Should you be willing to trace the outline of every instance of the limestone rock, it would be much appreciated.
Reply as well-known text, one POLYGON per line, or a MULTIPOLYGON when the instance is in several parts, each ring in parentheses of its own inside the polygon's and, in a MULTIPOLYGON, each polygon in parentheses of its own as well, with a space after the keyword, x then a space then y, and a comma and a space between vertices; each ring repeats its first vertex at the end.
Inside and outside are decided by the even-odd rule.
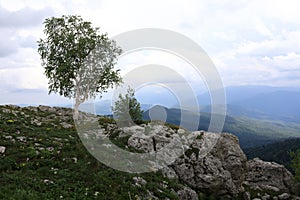
POLYGON ((63 122, 59 124, 63 127, 63 128, 68 129, 73 127, 74 126, 65 122, 63 122))
POLYGON ((248 169, 248 170, 246 174, 246 180, 250 187, 258 187, 267 190, 273 187, 275 192, 281 191, 284 192, 291 192, 293 188, 292 189, 293 181, 293 175, 282 165, 272 162, 267 162, 263 161, 258 158, 248 161, 247 165, 248 169))
POLYGON ((165 126, 161 125, 149 125, 144 127, 138 126, 134 126, 121 129, 125 132, 124 135, 131 135, 131 136, 128 141, 128 146, 132 147, 136 149, 141 150, 145 152, 158 151, 166 146, 166 145, 171 143, 172 139, 174 139, 175 135, 171 133, 171 129, 165 126))
POLYGON ((284 193, 280 195, 279 194, 278 199, 281 200, 286 200, 290 198, 290 195, 288 193, 284 193))
POLYGON ((249 192, 245 192, 243 195, 244 200, 251 200, 251 196, 249 192))
POLYGON ((42 122, 37 119, 32 119, 31 122, 31 124, 38 126, 41 126, 42 124, 42 122))
MULTIPOLYGON (((179 179, 189 186, 201 191, 206 191, 219 197, 230 198, 239 194, 244 194, 245 199, 250 199, 250 193, 245 192, 244 184, 257 191, 271 191, 276 193, 283 192, 292 193, 293 177, 291 173, 283 166, 275 163, 266 162, 256 159, 248 161, 239 144, 237 137, 228 133, 217 134, 198 131, 187 134, 184 130, 180 129, 177 132, 163 125, 150 126, 148 125, 123 128, 124 135, 131 135, 128 141, 128 146, 147 152, 157 152, 157 155, 167 160, 175 156, 174 162, 161 170, 166 177, 179 179), (176 145, 182 147, 183 154, 179 154, 174 150, 176 145), (167 151, 163 151, 166 147, 167 151)), ((267 199, 272 198, 268 193, 259 198, 267 199)))
POLYGON ((178 179, 178 177, 176 173, 173 168, 169 167, 165 167, 161 169, 162 174, 166 177, 170 179, 178 179))
POLYGON ((134 181, 136 186, 140 187, 145 185, 147 183, 146 179, 145 181, 142 177, 133 177, 133 181, 134 181))
POLYGON ((0 153, 3 154, 5 153, 6 149, 6 147, 4 146, 0 146, 0 153))
POLYGON ((187 187, 184 187, 184 189, 177 191, 178 198, 181 200, 198 200, 198 196, 196 192, 193 190, 187 187))
POLYGON ((204 133, 202 144, 198 142, 198 148, 206 148, 211 150, 203 157, 199 157, 196 160, 186 155, 177 159, 173 166, 174 169, 180 179, 194 188, 205 190, 220 196, 230 194, 236 194, 243 191, 242 183, 244 179, 244 175, 246 171, 246 157, 240 148, 236 137, 230 134, 226 134, 204 133), (210 149, 210 147, 203 144, 208 144, 212 143, 204 140, 210 140, 213 138, 218 138, 216 144, 210 149), (214 135, 214 137, 207 136, 207 134, 214 135))
POLYGON ((56 112, 56 108, 54 107, 52 107, 41 105, 37 108, 41 111, 46 112, 56 113, 54 112, 56 112))
POLYGON ((27 108, 27 109, 34 112, 38 112, 38 108, 33 106, 29 106, 25 108, 27 108))

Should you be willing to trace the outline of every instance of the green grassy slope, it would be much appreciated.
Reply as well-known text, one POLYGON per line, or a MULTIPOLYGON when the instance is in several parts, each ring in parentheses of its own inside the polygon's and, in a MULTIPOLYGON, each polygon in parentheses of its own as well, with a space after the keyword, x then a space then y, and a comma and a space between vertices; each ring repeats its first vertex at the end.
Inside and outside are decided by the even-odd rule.
POLYGON ((92 157, 87 151, 81 142, 74 127, 66 128, 66 123, 72 126, 72 112, 68 109, 61 108, 59 113, 46 112, 33 108, 32 109, 7 106, 0 106, 0 146, 6 147, 5 153, 0 153, 0 199, 106 199, 143 199, 147 195, 149 191, 161 199, 176 199, 177 197, 172 191, 176 191, 184 186, 174 180, 170 180, 164 177, 159 173, 133 174, 117 171, 102 164, 92 157), (133 177, 140 177, 147 181, 146 185, 137 186, 133 177))

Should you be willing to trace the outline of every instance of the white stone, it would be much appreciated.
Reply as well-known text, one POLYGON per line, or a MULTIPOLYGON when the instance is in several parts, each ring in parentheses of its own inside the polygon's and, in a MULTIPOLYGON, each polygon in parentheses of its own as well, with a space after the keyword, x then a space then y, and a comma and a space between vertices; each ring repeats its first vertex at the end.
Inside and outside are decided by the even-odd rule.
POLYGON ((280 195, 277 197, 281 200, 289 199, 290 197, 291 196, 287 193, 284 193, 280 195))
POLYGON ((6 149, 6 147, 4 146, 0 146, 0 153, 4 154, 6 149))

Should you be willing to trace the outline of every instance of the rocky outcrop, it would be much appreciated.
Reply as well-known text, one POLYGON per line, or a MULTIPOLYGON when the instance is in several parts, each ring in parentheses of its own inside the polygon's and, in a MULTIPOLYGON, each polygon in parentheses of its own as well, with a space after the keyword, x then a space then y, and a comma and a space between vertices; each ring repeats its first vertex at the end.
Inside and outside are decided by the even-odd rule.
MULTIPOLYGON (((188 134, 192 137, 184 136, 184 129, 174 130, 170 130, 170 128, 161 125, 150 128, 146 126, 135 126, 131 128, 122 129, 124 135, 131 135, 128 140, 128 146, 135 148, 144 152, 158 151, 172 143, 173 139, 180 138, 185 152, 180 156, 171 164, 161 171, 170 178, 176 178, 183 182, 193 189, 206 192, 220 197, 229 199, 240 194, 246 199, 250 198, 250 193, 245 190, 257 191, 261 193, 265 193, 264 198, 270 196, 270 194, 281 194, 285 192, 289 194, 293 192, 293 176, 284 166, 274 163, 267 162, 257 159, 248 161, 244 153, 239 145, 238 138, 232 134, 226 133, 218 134, 199 131, 188 134)), ((177 194, 182 199, 193 199, 193 192, 189 193, 184 190, 177 194)), ((260 197, 254 194, 251 198, 260 197)))
POLYGON ((274 192, 290 192, 294 189, 292 188, 293 182, 293 175, 282 165, 272 162, 267 162, 263 161, 258 158, 248 161, 247 164, 248 170, 246 174, 245 180, 247 185, 254 189, 259 188, 264 190, 268 190, 274 192))
MULTIPOLYGON (((197 153, 197 146, 192 146, 195 152, 191 155, 185 155, 177 159, 175 163, 171 166, 175 171, 179 178, 194 188, 207 191, 210 193, 214 193, 218 196, 223 195, 231 195, 239 193, 243 191, 242 184, 244 180, 246 169, 246 157, 240 148, 237 142, 237 138, 235 136, 228 134, 221 134, 218 141, 208 154, 202 158, 198 156, 198 158, 193 155, 197 153)), ((214 133, 205 133, 202 141, 210 138, 205 136, 207 134, 216 134, 214 133)))

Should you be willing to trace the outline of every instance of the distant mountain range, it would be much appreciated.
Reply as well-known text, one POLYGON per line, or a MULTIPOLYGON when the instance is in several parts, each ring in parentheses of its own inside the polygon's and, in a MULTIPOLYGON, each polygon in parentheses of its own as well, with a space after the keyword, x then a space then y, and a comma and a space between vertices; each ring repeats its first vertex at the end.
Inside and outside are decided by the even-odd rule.
MULTIPOLYGON (((300 124, 284 122, 267 120, 260 120, 244 117, 233 117, 226 115, 225 122, 223 132, 228 132, 238 136, 240 144, 243 149, 246 148, 258 146, 263 145, 277 141, 282 139, 286 139, 292 137, 300 137, 300 124)), ((154 108, 158 110, 164 110, 166 114, 166 122, 171 124, 180 125, 184 124, 186 129, 193 131, 195 122, 194 120, 199 119, 199 124, 197 130, 203 130, 207 131, 210 123, 211 117, 211 113, 201 113, 201 114, 188 111, 173 108, 169 109, 161 106, 155 106, 154 108)), ((149 110, 145 112, 143 116, 145 120, 162 120, 159 118, 157 119, 150 115, 149 110)))
MULTIPOLYGON (((226 99, 227 115, 236 117, 247 117, 256 119, 271 120, 276 120, 288 122, 300 123, 300 88, 284 87, 256 86, 232 86, 225 88, 226 99)), ((141 102, 141 106, 144 111, 148 110, 152 106, 158 104, 168 108, 180 108, 179 104, 173 104, 174 101, 169 101, 168 93, 158 96, 153 96, 153 98, 147 102, 141 102)), ((97 101, 96 99, 93 109, 97 114, 107 115, 112 113, 112 104, 111 100, 103 100, 97 101)), ((201 112, 210 113, 211 111, 211 99, 210 95, 207 91, 206 93, 197 95, 197 99, 201 112)), ((189 94, 186 94, 187 98, 182 100, 184 105, 189 105, 189 94)), ((85 110, 86 105, 82 105, 80 109, 85 110)), ((72 105, 59 105, 65 107, 72 107, 72 105)))
MULTIPOLYGON (((227 113, 228 116, 248 117, 258 119, 264 119, 279 120, 287 122, 291 122, 300 123, 300 88, 282 87, 256 86, 234 86, 225 88, 226 99, 227 113)), ((211 107, 210 94, 207 92, 197 96, 198 103, 201 111, 206 112, 211 112, 211 107)), ((177 104, 173 107, 179 107, 177 104)))
MULTIPOLYGON (((257 119, 262 119, 279 120, 287 122, 291 122, 300 123, 300 92, 294 92, 280 91, 267 94, 262 94, 242 100, 233 104, 227 104, 227 115, 234 116, 242 116, 249 117, 257 119)), ((210 112, 212 106, 205 106, 200 109, 206 112, 210 112)))

